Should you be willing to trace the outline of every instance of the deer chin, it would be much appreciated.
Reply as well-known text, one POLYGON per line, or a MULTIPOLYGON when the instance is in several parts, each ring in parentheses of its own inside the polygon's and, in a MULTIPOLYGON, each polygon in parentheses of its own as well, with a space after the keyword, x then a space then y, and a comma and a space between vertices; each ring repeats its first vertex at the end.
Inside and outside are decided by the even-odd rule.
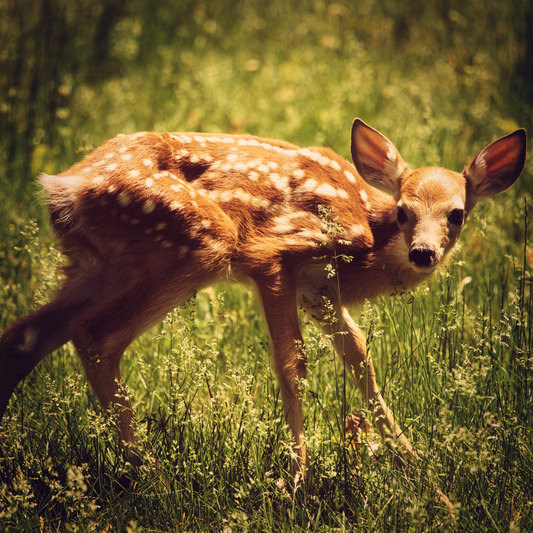
POLYGON ((410 263, 412 268, 416 273, 420 274, 424 274, 428 275, 432 273, 438 268, 441 263, 439 262, 429 266, 424 266, 416 265, 415 263, 411 262, 410 263))

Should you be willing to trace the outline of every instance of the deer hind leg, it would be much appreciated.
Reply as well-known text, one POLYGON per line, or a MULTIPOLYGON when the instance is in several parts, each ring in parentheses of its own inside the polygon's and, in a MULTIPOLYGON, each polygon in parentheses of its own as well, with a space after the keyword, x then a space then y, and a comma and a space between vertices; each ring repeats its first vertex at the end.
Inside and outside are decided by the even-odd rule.
POLYGON ((185 256, 178 246, 151 249, 150 253, 145 252, 143 242, 131 246, 112 261, 107 268, 102 268, 102 275, 107 276, 106 286, 119 287, 115 292, 107 291, 107 297, 75 320, 72 325, 72 339, 83 365, 89 382, 96 396, 105 409, 116 410, 117 424, 121 436, 126 445, 126 452, 131 462, 137 464, 141 463, 133 449, 135 438, 132 422, 132 408, 126 397, 124 384, 120 372, 120 361, 127 346, 142 333, 163 319, 167 313, 194 295, 196 291, 216 280, 229 266, 234 247, 232 238, 223 239, 221 230, 218 240, 208 240, 185 256))
POLYGON ((162 272, 145 280, 140 280, 92 308, 88 312, 76 319, 72 326, 72 339, 82 363, 88 380, 97 398, 105 409, 113 412, 121 438, 126 445, 126 453, 131 463, 137 465, 141 463, 132 446, 135 442, 135 435, 132 425, 133 413, 131 405, 127 398, 125 387, 120 371, 120 361, 125 350, 131 342, 146 330, 164 318, 167 313, 194 295, 202 280, 192 274, 193 268, 187 268, 185 272, 162 272))
POLYGON ((263 307, 271 338, 273 351, 273 365, 279 382, 287 425, 294 443, 295 457, 291 465, 291 469, 296 481, 310 477, 310 465, 307 453, 303 424, 302 401, 299 382, 306 378, 306 360, 303 351, 303 340, 300 331, 296 301, 295 284, 288 281, 273 290, 266 289, 270 284, 266 283, 258 285, 263 307))
POLYGON ((29 374, 42 359, 70 340, 72 322, 93 305, 88 286, 94 287, 92 280, 85 287, 77 280, 67 279, 53 301, 45 305, 33 313, 19 320, 8 327, 0 338, 0 419, 2 418, 10 398, 17 384, 29 374))

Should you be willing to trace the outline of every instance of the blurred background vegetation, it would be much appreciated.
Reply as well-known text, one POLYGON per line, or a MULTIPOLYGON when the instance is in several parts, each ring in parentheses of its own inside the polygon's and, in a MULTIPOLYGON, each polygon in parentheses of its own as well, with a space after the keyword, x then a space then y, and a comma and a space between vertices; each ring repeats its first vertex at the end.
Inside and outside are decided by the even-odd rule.
POLYGON ((417 164, 463 165, 473 143, 477 147, 518 126, 530 129, 533 123, 533 3, 528 0, 370 0, 335 2, 324 0, 225 0, 219 1, 161 0, 156 3, 139 0, 0 0, 0 162, 2 185, 25 188, 39 171, 57 172, 73 162, 81 152, 119 133, 148 130, 245 132, 276 137, 303 144, 326 144, 347 155, 350 121, 358 115, 408 150, 405 156, 417 164))
MULTIPOLYGON (((529 0, 221 0, 0 0, 0 328, 43 301, 58 282, 55 267, 59 260, 35 180, 39 172, 59 173, 104 141, 120 133, 151 130, 246 133, 283 139, 302 146, 327 145, 349 159, 349 130, 356 115, 389 137, 412 166, 439 165, 459 170, 487 143, 522 126, 533 132, 533 2, 529 0)), ((379 372, 392 399, 401 422, 406 420, 422 454, 454 501, 462 502, 462 530, 491 531, 494 517, 501 531, 527 530, 532 521, 531 486, 531 324, 528 313, 532 306, 531 283, 533 216, 526 217, 526 205, 532 206, 533 176, 530 150, 525 172, 510 192, 480 204, 468 223, 449 278, 444 275, 419 290, 414 299, 382 301, 375 308, 389 331, 371 346, 379 372), (477 469, 481 450, 495 463, 490 475, 477 469), (502 424, 490 426, 499 438, 487 439, 487 412, 502 424), (476 394, 464 386, 459 370, 480 386, 476 394), (519 353, 509 339, 527 327, 519 353), (474 363, 482 351, 487 378, 474 363), (474 444, 465 445, 464 429, 476 435, 474 444), (412 323, 412 305, 420 309, 412 323)), ((27 501, 51 514, 76 512, 74 503, 59 506, 55 495, 64 489, 41 489, 42 471, 55 470, 65 487, 62 462, 89 465, 86 479, 101 481, 100 463, 113 455, 82 451, 89 438, 72 438, 72 428, 85 428, 94 408, 78 407, 68 416, 56 411, 77 361, 68 345, 28 378, 26 404, 11 402, 11 436, 0 441, 4 459, 0 500, 20 504, 16 517, 25 516, 27 501), (21 473, 38 496, 24 499, 14 478, 21 473), (37 390, 52 390, 51 417, 37 390), (55 433, 49 428, 68 419, 69 431, 55 433), (61 454, 53 446, 61 441, 61 454)), ((338 500, 338 478, 325 476, 322 462, 336 461, 339 455, 320 443, 314 459, 330 498, 316 503, 316 523, 326 507, 344 518, 348 499, 371 531, 370 514, 389 532, 395 528, 388 520, 400 515, 414 527, 419 512, 436 531, 453 530, 446 508, 434 500, 424 468, 409 481, 377 464, 358 472, 338 500)), ((218 337, 218 350, 239 364, 248 358, 258 384, 250 404, 271 409, 257 398, 277 398, 266 355, 268 341, 248 292, 228 292, 224 309, 215 307, 230 334, 211 333, 206 301, 200 298, 196 346, 218 337), (258 360, 264 362, 266 381, 261 380, 258 360)), ((198 505, 197 517, 204 515, 196 479, 222 499, 212 506, 221 524, 232 511, 234 493, 254 485, 248 477, 230 478, 217 489, 207 465, 190 486, 177 479, 179 499, 172 501, 169 524, 189 505, 198 505)), ((126 374, 133 385, 146 357, 160 377, 136 389, 141 421, 152 407, 146 398, 163 390, 166 359, 157 366, 158 341, 144 337, 135 344, 126 374)), ((140 520, 137 493, 131 492, 132 505, 112 507, 103 519, 123 524, 121 512, 140 520)), ((339 371, 322 360, 313 382, 329 387, 339 371)), ((264 484, 257 487, 257 500, 269 505, 270 470, 281 471, 265 463, 264 484)), ((257 442, 256 413, 249 429, 260 463, 265 447, 257 442)), ((105 501, 115 501, 115 485, 92 488, 105 501)), ((315 406, 316 415, 310 439, 324 427, 325 412, 315 406)), ((154 523, 161 517, 160 486, 153 487, 154 523)), ((263 420, 282 420, 278 401, 263 420)), ((288 495, 280 510, 302 511, 288 495)), ((326 406, 340 417, 338 394, 326 406)), ((241 508, 257 511, 252 499, 243 497, 241 508)), ((38 530, 29 517, 26 531, 38 530)), ((202 359, 187 345, 194 362, 202 359)), ((208 355, 219 364, 226 356, 208 355)), ((305 515, 301 530, 311 528, 305 515)), ((202 420, 198 434, 210 425, 202 420)), ((197 521, 198 530, 210 523, 197 521)), ((262 521, 256 530, 268 529, 262 521)))

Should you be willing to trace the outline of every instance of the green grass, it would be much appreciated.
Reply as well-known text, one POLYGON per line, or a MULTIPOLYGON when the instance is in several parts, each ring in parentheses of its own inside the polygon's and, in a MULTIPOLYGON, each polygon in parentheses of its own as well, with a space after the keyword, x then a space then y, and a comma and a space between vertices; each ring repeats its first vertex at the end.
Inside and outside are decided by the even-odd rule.
MULTIPOLYGON (((395 468, 383 448, 374 455, 356 452, 344 434, 344 415, 364 411, 359 393, 343 372, 326 339, 302 316, 309 362, 308 381, 304 384, 305 422, 314 477, 314 491, 294 490, 288 468, 291 454, 278 387, 270 363, 269 341, 254 294, 245 287, 213 287, 128 347, 122 368, 137 415, 141 444, 149 442, 162 464, 157 472, 150 463, 135 472, 127 462, 113 426, 89 390, 73 347, 69 343, 49 357, 17 388, 0 428, 0 529, 7 531, 391 531, 527 531, 533 529, 533 445, 532 276, 532 159, 511 191, 477 205, 461 237, 462 246, 448 269, 414 291, 382 299, 352 312, 367 333, 383 394, 416 449, 417 457, 403 469, 395 468), (438 496, 438 489, 449 498, 450 507, 438 496)), ((280 138, 302 145, 327 145, 348 158, 350 124, 356 115, 388 136, 413 166, 437 164, 459 170, 488 142, 532 121, 527 78, 516 78, 523 57, 522 24, 528 3, 441 2, 430 8, 421 2, 346 3, 290 2, 162 3, 156 10, 139 1, 131 2, 112 24, 104 55, 91 55, 92 37, 102 20, 102 2, 85 12, 85 3, 52 2, 53 16, 43 27, 38 10, 24 18, 25 28, 0 22, 0 29, 22 47, 5 47, 6 68, 0 78, 2 130, 0 168, 0 328, 49 299, 57 283, 56 267, 61 261, 33 180, 39 172, 59 172, 112 135, 146 129, 181 131, 244 132, 280 138), (36 55, 43 37, 63 36, 71 46, 46 48, 56 69, 35 69, 45 59, 36 55), (32 74, 57 92, 31 94, 32 74), (22 50, 23 75, 13 90, 16 50, 22 50), (80 15, 87 24, 76 31, 80 15)))

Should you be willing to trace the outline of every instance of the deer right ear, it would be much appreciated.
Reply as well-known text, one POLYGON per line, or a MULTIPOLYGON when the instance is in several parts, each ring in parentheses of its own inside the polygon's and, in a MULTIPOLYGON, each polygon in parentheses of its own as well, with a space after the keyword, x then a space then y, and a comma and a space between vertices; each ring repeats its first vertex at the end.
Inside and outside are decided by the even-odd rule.
POLYGON ((473 161, 463 172, 469 184, 469 190, 473 204, 480 199, 497 194, 506 190, 512 186, 523 170, 526 158, 526 133, 524 129, 520 129, 495 141, 480 151, 473 161))
POLYGON ((352 159, 358 172, 367 183, 376 188, 391 195, 399 201, 400 193, 400 177, 410 170, 392 142, 379 132, 365 124, 362 120, 356 118, 352 126, 351 147, 352 159))

